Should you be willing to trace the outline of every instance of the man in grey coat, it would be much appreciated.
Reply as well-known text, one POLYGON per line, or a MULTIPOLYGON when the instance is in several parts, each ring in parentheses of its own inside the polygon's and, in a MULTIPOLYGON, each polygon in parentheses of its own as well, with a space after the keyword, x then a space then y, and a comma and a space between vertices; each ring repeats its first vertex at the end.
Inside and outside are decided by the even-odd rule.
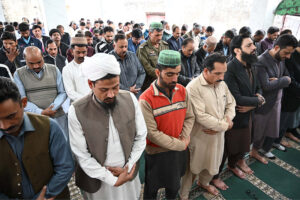
POLYGON ((123 34, 117 34, 114 39, 114 50, 110 53, 115 56, 120 65, 121 69, 120 80, 120 89, 126 90, 131 92, 135 94, 136 97, 138 98, 140 94, 140 90, 144 82, 145 77, 146 75, 144 69, 135 53, 128 51, 128 42, 125 35, 123 34))
POLYGON ((263 91, 262 96, 265 96, 266 103, 261 107, 257 109, 254 118, 253 131, 254 129, 253 142, 253 149, 250 155, 266 165, 268 163, 266 159, 259 155, 258 150, 262 148, 261 154, 270 159, 275 159, 275 156, 270 151, 271 148, 275 139, 279 137, 279 130, 281 109, 282 89, 289 86, 291 82, 288 71, 286 69, 284 60, 289 58, 297 46, 297 39, 291 35, 281 35, 276 41, 272 49, 264 52, 260 57, 256 65, 258 78, 263 91))

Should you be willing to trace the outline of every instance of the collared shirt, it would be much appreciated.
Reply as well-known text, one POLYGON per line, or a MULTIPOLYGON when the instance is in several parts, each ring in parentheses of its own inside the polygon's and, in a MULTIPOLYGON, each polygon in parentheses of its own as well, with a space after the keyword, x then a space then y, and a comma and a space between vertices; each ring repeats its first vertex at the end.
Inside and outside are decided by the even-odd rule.
POLYGON ((130 39, 132 38, 128 39, 128 51, 130 51, 134 53, 136 53, 137 50, 139 46, 145 42, 147 42, 145 40, 141 40, 139 44, 137 44, 137 45, 133 43, 132 39, 130 39))
MULTIPOLYGON (((76 115, 75 109, 73 105, 71 105, 68 116, 69 121, 70 145, 73 152, 77 159, 80 166, 89 177, 98 179, 112 186, 117 182, 118 177, 114 176, 110 171, 106 169, 106 166, 102 166, 91 154, 88 149, 88 148, 82 127, 76 115)), ((127 163, 128 167, 128 171, 131 171, 132 166, 137 162, 145 148, 146 144, 146 140, 147 130, 143 115, 137 101, 136 97, 131 93, 130 94, 132 99, 135 107, 135 114, 136 134, 134 142, 130 156, 127 163)), ((118 123, 119 122, 114 122, 110 114, 108 144, 112 144, 116 143, 119 139, 119 135, 118 131, 115 127, 114 123, 118 123)), ((107 150, 107 156, 115 153, 114 149, 108 145, 107 150)), ((115 158, 111 157, 110 156, 110 160, 115 158)), ((119 160, 119 157, 114 159, 119 160)))
MULTIPOLYGON (((66 99, 67 97, 62 80, 62 76, 58 68, 56 66, 56 72, 57 76, 56 80, 57 90, 57 95, 52 104, 48 106, 54 105, 53 106, 52 110, 56 110, 59 109, 66 99)), ((25 97, 26 97, 26 92, 23 84, 17 72, 15 72, 14 75, 14 80, 18 88, 22 98, 25 97)), ((33 103, 29 101, 28 100, 26 108, 25 109, 26 112, 30 112, 34 113, 41 114, 43 110, 33 103)), ((25 69, 29 71, 38 77, 39 79, 43 76, 45 64, 42 69, 39 73, 37 73, 29 68, 27 65, 25 69)))
POLYGON ((132 86, 136 85, 136 88, 141 88, 144 81, 145 77, 146 76, 145 71, 139 60, 137 56, 132 52, 127 51, 124 59, 121 59, 115 51, 112 51, 111 54, 115 56, 117 60, 120 64, 121 71, 120 78, 120 89, 127 90, 129 91, 132 86))
MULTIPOLYGON (((52 158, 53 168, 54 172, 52 177, 47 185, 46 198, 57 196, 66 186, 71 177, 74 170, 74 165, 71 152, 70 147, 66 140, 62 131, 57 123, 52 119, 50 119, 50 128, 49 149, 50 157, 52 158)), ((34 191, 22 162, 22 154, 24 147, 24 143, 25 133, 32 131, 36 131, 26 113, 24 113, 24 118, 22 127, 20 132, 18 136, 14 136, 0 131, 0 138, 5 137, 10 146, 21 164, 21 169, 23 196, 24 199, 36 199, 40 193, 36 194, 35 195, 34 191)), ((0 199, 5 198, 5 195, 0 193, 0 199)))
POLYGON ((91 90, 88 84, 88 80, 82 73, 82 64, 77 64, 74 59, 64 67, 62 73, 63 81, 65 88, 67 94, 71 101, 74 101, 88 94, 91 90))
POLYGON ((167 40, 168 44, 169 44, 169 48, 172 50, 178 51, 180 50, 182 45, 183 39, 184 38, 180 37, 176 40, 173 35, 172 37, 167 40))

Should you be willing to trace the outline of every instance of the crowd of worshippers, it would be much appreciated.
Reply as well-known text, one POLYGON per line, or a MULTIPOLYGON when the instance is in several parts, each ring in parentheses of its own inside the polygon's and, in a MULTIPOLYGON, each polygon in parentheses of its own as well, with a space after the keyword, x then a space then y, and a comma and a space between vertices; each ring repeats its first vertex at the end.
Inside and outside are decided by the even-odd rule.
POLYGON ((267 31, 257 30, 253 35, 249 27, 242 27, 238 32, 234 29, 227 30, 219 40, 214 35, 214 27, 204 27, 195 22, 190 31, 186 25, 170 27, 166 21, 154 22, 146 29, 143 23, 126 22, 115 27, 112 21, 108 20, 106 26, 101 19, 95 21, 93 28, 90 21, 81 19, 78 28, 76 22, 71 22, 69 33, 65 32, 62 24, 49 31, 49 38, 45 33, 42 23, 37 19, 31 25, 25 17, 23 23, 0 24, 1 39, 0 64, 0 115, 0 199, 12 198, 27 199, 69 199, 70 195, 67 184, 75 171, 75 181, 85 199, 140 199, 156 199, 159 188, 164 188, 166 199, 188 199, 191 188, 194 183, 213 195, 218 195, 220 190, 226 190, 235 185, 225 185, 220 176, 227 160, 227 167, 233 174, 242 179, 255 172, 246 164, 247 154, 266 166, 269 159, 276 159, 271 147, 284 151, 291 146, 286 137, 300 143, 299 125, 300 121, 300 44, 290 30, 280 30, 272 25, 267 31), (142 155, 145 160, 145 183, 142 191, 139 176, 139 161, 142 155))

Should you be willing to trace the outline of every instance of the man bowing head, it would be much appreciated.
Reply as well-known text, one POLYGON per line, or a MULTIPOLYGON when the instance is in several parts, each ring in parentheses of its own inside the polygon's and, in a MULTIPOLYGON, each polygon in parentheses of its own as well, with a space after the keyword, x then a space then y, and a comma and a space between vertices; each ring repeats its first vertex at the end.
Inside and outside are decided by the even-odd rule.
POLYGON ((114 56, 102 53, 99 53, 86 60, 82 68, 82 73, 87 77, 89 86, 93 90, 89 94, 74 102, 69 111, 70 142, 72 150, 78 162, 76 173, 76 183, 79 188, 84 191, 85 199, 138 199, 140 191, 140 181, 137 175, 138 167, 138 161, 146 145, 146 137, 147 131, 144 119, 135 96, 131 93, 127 91, 119 90, 119 82, 120 68, 119 64, 114 56))

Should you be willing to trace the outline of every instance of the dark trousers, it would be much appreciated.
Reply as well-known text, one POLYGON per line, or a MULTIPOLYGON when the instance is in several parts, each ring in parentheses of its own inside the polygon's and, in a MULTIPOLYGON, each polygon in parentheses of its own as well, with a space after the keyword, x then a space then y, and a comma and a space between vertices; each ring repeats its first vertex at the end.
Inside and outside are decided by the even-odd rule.
POLYGON ((184 174, 186 169, 187 155, 187 150, 183 151, 170 151, 151 155, 146 153, 145 154, 145 178, 144 195, 144 199, 156 199, 157 193, 160 188, 165 188, 166 199, 176 199, 178 192, 180 188, 180 179, 184 174))
POLYGON ((231 168, 235 168, 238 161, 242 159, 243 158, 245 154, 244 152, 240 152, 235 154, 230 154, 226 148, 225 147, 224 152, 221 164, 219 168, 219 173, 212 178, 214 179, 218 179, 220 175, 223 170, 227 157, 228 159, 228 166, 231 168))
POLYGON ((264 140, 263 147, 262 148, 265 152, 269 152, 271 149, 273 144, 277 138, 273 138, 266 136, 264 140))
POLYGON ((289 128, 288 125, 289 120, 294 120, 292 119, 293 113, 291 112, 286 112, 282 111, 280 121, 280 127, 279 136, 278 138, 274 140, 274 143, 280 144, 280 143, 288 128, 289 128))

